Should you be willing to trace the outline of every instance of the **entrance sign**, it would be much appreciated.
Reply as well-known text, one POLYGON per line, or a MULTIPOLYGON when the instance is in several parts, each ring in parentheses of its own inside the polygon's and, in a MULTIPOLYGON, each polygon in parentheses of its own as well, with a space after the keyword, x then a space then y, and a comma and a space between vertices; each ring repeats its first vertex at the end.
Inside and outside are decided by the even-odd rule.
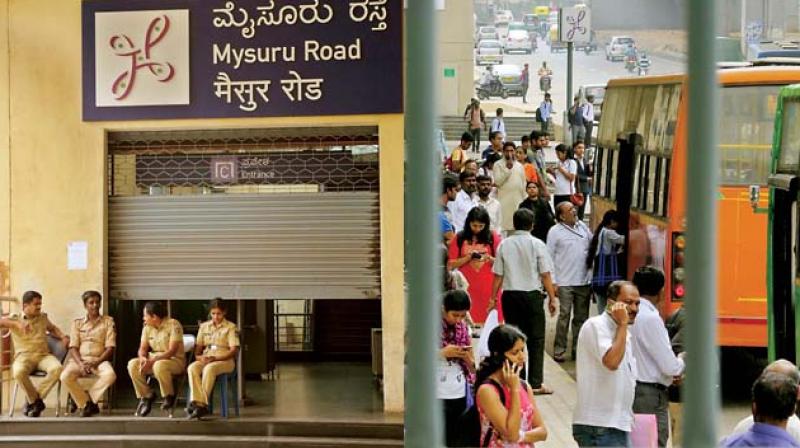
POLYGON ((82 13, 83 41, 83 117, 86 121, 109 120, 362 114, 402 112, 402 4, 399 0, 218 0, 201 2, 189 0, 84 0, 82 13))
POLYGON ((562 42, 591 42, 591 14, 589 9, 585 7, 571 7, 569 8, 562 8, 559 17, 559 40, 562 42))

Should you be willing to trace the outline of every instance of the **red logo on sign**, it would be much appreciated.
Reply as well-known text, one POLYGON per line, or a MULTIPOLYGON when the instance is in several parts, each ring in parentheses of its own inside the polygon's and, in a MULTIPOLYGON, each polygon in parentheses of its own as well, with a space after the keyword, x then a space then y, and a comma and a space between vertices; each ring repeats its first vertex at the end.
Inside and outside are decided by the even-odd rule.
POLYGON ((164 15, 153 19, 148 27, 145 37, 144 45, 140 48, 126 35, 117 35, 112 37, 109 43, 117 56, 130 58, 130 68, 119 75, 115 80, 112 86, 112 93, 117 100, 123 100, 130 94, 134 87, 139 70, 146 69, 160 82, 169 82, 174 76, 175 70, 171 63, 154 61, 151 58, 151 51, 168 33, 170 26, 170 19, 164 15))

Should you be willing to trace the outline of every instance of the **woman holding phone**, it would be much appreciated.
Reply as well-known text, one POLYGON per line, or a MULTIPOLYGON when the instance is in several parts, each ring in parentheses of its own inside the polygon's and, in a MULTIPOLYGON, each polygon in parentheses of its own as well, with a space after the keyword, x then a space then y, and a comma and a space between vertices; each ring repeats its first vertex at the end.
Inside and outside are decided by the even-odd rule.
POLYGON ((535 442, 544 441, 547 437, 547 430, 536 404, 532 389, 519 375, 524 366, 525 358, 526 336, 515 327, 508 325, 500 325, 491 332, 488 342, 490 356, 484 359, 478 371, 476 382, 478 386, 476 400, 481 422, 481 441, 480 446, 494 448, 532 448, 535 442))
POLYGON ((445 415, 445 424, 446 446, 456 446, 459 429, 459 418, 467 407, 467 396, 471 397, 475 374, 475 364, 469 328, 465 322, 466 315, 470 307, 470 299, 468 293, 462 290, 452 290, 444 293, 442 307, 441 342, 439 354, 439 362, 437 376, 437 398, 441 400, 445 415))
MULTIPOLYGON (((448 269, 459 269, 469 284, 468 291, 472 304, 470 311, 470 317, 474 323, 482 323, 486 321, 488 305, 492 290, 493 275, 492 270, 496 248, 500 245, 500 236, 490 230, 490 218, 488 212, 482 207, 474 207, 469 212, 465 221, 464 229, 451 240, 448 257, 448 269)), ((502 313, 498 316, 502 321, 502 313)), ((501 307, 497 306, 499 314, 501 307)), ((499 293, 497 299, 499 304, 499 293)))

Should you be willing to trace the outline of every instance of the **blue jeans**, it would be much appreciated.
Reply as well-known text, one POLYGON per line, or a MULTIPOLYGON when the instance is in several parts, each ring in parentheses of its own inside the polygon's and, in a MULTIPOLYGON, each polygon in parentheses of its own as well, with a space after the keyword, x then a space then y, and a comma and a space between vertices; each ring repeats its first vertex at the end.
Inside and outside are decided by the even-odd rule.
POLYGON ((630 447, 629 433, 615 428, 601 427, 573 424, 573 437, 580 447, 630 447))

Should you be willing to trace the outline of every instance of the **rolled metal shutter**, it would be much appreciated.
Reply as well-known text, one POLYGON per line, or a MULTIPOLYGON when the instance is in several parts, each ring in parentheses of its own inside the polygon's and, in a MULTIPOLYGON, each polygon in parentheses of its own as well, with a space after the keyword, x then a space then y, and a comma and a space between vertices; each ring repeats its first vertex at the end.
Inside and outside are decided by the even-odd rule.
POLYGON ((149 196, 109 197, 109 235, 110 295, 116 299, 157 300, 205 300, 217 296, 234 299, 329 299, 379 298, 380 293, 380 248, 378 192, 336 192, 330 193, 219 194, 183 196, 149 196))

